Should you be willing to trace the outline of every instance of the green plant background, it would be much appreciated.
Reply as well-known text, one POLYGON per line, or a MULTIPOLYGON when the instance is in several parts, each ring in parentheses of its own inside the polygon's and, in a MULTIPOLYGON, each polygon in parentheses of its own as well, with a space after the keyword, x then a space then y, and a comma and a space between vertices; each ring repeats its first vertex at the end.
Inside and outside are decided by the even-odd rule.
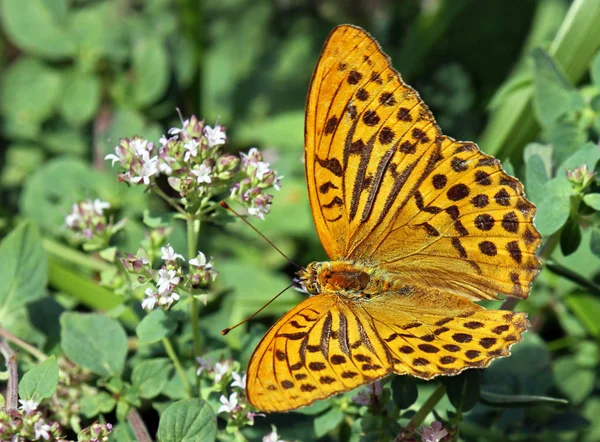
MULTIPOLYGON (((311 73, 326 36, 337 23, 352 23, 366 28, 380 43, 406 81, 419 91, 445 133, 459 139, 475 141, 525 183, 527 194, 538 207, 537 225, 546 240, 542 253, 547 262, 528 299, 515 307, 528 313, 533 326, 511 358, 497 361, 481 373, 462 376, 436 408, 445 420, 447 409, 456 414, 454 397, 475 397, 474 408, 462 416, 461 438, 468 440, 554 440, 594 442, 600 439, 600 398, 598 381, 600 325, 600 236, 598 183, 579 190, 568 181, 565 171, 586 164, 593 171, 600 156, 597 137, 600 130, 600 4, 595 1, 532 0, 324 1, 221 0, 217 2, 184 0, 1 0, 0 79, 1 146, 0 159, 0 233, 4 236, 26 219, 33 222, 19 232, 33 251, 27 257, 4 253, 0 281, 0 326, 46 352, 69 352, 69 342, 61 341, 61 326, 73 321, 71 310, 96 310, 118 318, 131 337, 143 314, 137 307, 121 306, 120 298, 92 280, 105 266, 61 244, 60 231, 71 204, 83 198, 101 198, 130 220, 117 245, 122 251, 135 252, 144 236, 143 213, 149 206, 154 216, 169 211, 157 198, 118 183, 104 157, 122 137, 137 135, 156 141, 170 127, 178 125, 177 107, 185 117, 192 114, 226 126, 231 152, 258 146, 284 179, 266 221, 253 223, 292 259, 301 264, 326 258, 312 224, 302 165, 304 102, 311 73), (528 403, 514 395, 566 398, 570 403, 558 406, 549 400, 528 403), (19 280, 18 296, 9 296, 10 288, 3 281, 19 280), (474 384, 477 390, 466 395, 464 386, 474 384)), ((255 320, 223 338, 220 331, 256 310, 290 282, 294 268, 241 222, 219 227, 203 224, 199 248, 212 257, 219 273, 209 305, 201 310, 203 349, 228 353, 245 365, 257 340, 276 317, 298 303, 302 296, 290 290, 255 320)), ((257 419, 257 427, 246 432, 249 440, 260 440, 274 422, 285 439, 358 440, 358 431, 390 426, 379 416, 358 419, 351 429, 337 408, 325 405, 308 412, 257 419)), ((160 354, 149 345, 125 362, 114 360, 114 372, 131 371, 138 361, 160 354)), ((189 354, 190 328, 182 322, 172 328, 178 351, 189 354)), ((178 250, 185 250, 185 225, 176 222, 170 241, 178 250)), ((184 398, 172 379, 162 390, 162 402, 184 398)), ((436 384, 421 382, 414 410, 424 403, 436 384)), ((156 431, 158 414, 146 403, 144 416, 156 431)))

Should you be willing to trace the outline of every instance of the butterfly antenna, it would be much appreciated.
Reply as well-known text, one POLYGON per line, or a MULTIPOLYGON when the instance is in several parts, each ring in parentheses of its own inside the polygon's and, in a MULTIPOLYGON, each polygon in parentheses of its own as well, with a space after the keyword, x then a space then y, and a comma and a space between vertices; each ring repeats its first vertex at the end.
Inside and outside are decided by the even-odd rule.
POLYGON ((272 242, 248 221, 244 217, 238 213, 228 205, 225 201, 220 201, 220 205, 238 217, 253 230, 260 236, 278 252, 282 256, 290 263, 301 270, 303 267, 297 264, 289 258, 272 242))
POLYGON ((273 302, 281 295, 295 284, 294 282, 280 292, 264 305, 258 310, 240 322, 235 325, 231 327, 226 328, 221 331, 221 334, 224 336, 228 334, 232 330, 245 323, 254 317, 268 306, 273 302))

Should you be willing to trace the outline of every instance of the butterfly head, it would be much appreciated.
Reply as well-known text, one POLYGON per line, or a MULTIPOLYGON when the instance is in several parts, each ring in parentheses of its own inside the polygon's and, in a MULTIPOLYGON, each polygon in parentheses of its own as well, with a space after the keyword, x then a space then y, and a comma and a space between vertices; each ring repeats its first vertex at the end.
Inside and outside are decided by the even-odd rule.
POLYGON ((297 273, 300 283, 306 291, 312 295, 316 295, 321 293, 321 286, 318 280, 318 276, 323 263, 315 262, 310 262, 306 267, 301 269, 297 273))

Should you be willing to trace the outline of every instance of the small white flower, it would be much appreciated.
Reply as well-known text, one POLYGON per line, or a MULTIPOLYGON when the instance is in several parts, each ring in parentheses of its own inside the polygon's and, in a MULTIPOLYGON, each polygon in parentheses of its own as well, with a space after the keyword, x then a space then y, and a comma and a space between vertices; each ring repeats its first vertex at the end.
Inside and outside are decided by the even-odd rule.
POLYGON ((232 378, 235 380, 231 383, 231 387, 238 387, 242 389, 246 389, 246 376, 245 372, 244 375, 240 376, 237 372, 232 372, 232 378))
POLYGON ((275 427, 276 426, 272 426, 272 432, 263 437, 263 442, 284 442, 283 440, 279 439, 279 436, 275 427))
POLYGON ((279 191, 281 190, 281 179, 285 177, 283 176, 276 176, 278 177, 274 180, 273 185, 274 188, 279 191))
POLYGON ((176 286, 180 281, 180 277, 176 276, 176 271, 172 270, 160 269, 158 273, 159 278, 157 284, 159 293, 162 294, 166 292, 171 289, 171 286, 176 286))
POLYGON ((142 302, 141 305, 143 309, 152 310, 153 310, 156 304, 157 300, 157 294, 153 289, 149 288, 147 288, 144 293, 145 293, 146 297, 142 302))
POLYGON ((75 228, 79 226, 83 219, 79 210, 79 206, 77 204, 73 204, 71 213, 66 216, 65 219, 65 225, 71 228, 75 228))
POLYGON ((29 414, 36 410, 39 404, 39 403, 32 399, 22 400, 24 399, 19 399, 19 401, 18 401, 20 405, 19 409, 25 412, 25 414, 29 414))
POLYGON ((227 361, 223 361, 225 362, 217 362, 214 367, 215 378, 214 379, 216 383, 220 382, 223 377, 228 373, 231 367, 227 361))
POLYGON ((168 243, 166 247, 161 247, 161 259, 165 260, 166 261, 174 261, 178 259, 180 259, 185 261, 184 257, 180 254, 175 253, 174 248, 169 244, 168 243))
POLYGON ((149 155, 148 142, 147 140, 139 138, 135 138, 131 140, 129 145, 133 152, 137 157, 141 157, 144 158, 144 157, 149 155))
POLYGON ((269 206, 265 205, 264 206, 252 207, 248 208, 248 212, 249 214, 257 217, 262 220, 265 220, 264 215, 268 214, 269 212, 269 206))
POLYGON ((272 171, 269 169, 269 163, 268 163, 260 161, 256 163, 256 169, 255 173, 256 177, 260 180, 263 180, 264 176, 268 174, 268 173, 272 171))
POLYGON ((210 148, 216 146, 221 145, 225 143, 226 139, 225 133, 221 125, 216 125, 213 129, 208 125, 204 127, 204 133, 207 139, 209 149, 210 148))
POLYGON ((232 413, 236 408, 238 404, 237 397, 237 393, 232 393, 229 398, 229 400, 226 396, 222 395, 221 394, 220 400, 221 404, 222 404, 218 410, 217 414, 224 412, 228 413, 232 413))
POLYGON ((265 414, 262 413, 248 412, 246 416, 246 417, 249 421, 250 425, 254 425, 254 419, 256 416, 260 416, 265 417, 265 414))
POLYGON ((197 178, 197 182, 200 183, 210 183, 212 182, 211 173, 211 168, 205 164, 201 164, 200 166, 191 170, 192 174, 194 174, 197 178))
POLYGON ((160 137, 159 142, 162 146, 166 145, 169 141, 164 134, 160 137))
POLYGON ((35 422, 34 427, 34 440, 38 440, 41 438, 46 439, 44 440, 49 440, 51 436, 49 432, 51 430, 51 426, 45 423, 46 422, 42 419, 38 420, 40 421, 35 422))
POLYGON ((207 260, 205 255, 201 252, 199 250, 197 257, 192 259, 188 261, 189 263, 190 264, 199 268, 210 269, 213 267, 210 263, 211 260, 207 260))
POLYGON ((103 215, 103 211, 106 209, 110 208, 110 203, 106 202, 103 201, 97 198, 93 201, 92 206, 92 210, 98 215, 103 215))
POLYGON ((185 143, 183 147, 187 150, 186 151, 184 155, 184 161, 188 162, 191 156, 192 157, 196 157, 198 154, 198 148, 199 144, 195 139, 191 139, 185 143))
POLYGON ((162 305, 166 305, 169 307, 173 304, 180 299, 180 295, 175 292, 172 292, 167 295, 168 294, 162 294, 160 298, 159 303, 162 305))
POLYGON ((438 421, 434 421, 430 428, 424 427, 422 430, 422 438, 423 442, 440 442, 444 437, 448 435, 448 431, 442 427, 442 423, 438 421))
POLYGON ((189 119, 188 119, 183 122, 183 127, 182 129, 178 128, 172 128, 168 130, 168 134, 173 135, 177 135, 184 131, 186 127, 187 127, 189 123, 189 119))
POLYGON ((138 173, 140 175, 130 177, 130 181, 136 184, 142 181, 147 185, 150 183, 150 177, 157 174, 158 170, 158 157, 154 157, 150 158, 146 158, 142 164, 142 166, 138 173))
MULTIPOLYGON (((119 156, 115 154, 107 154, 104 159, 107 160, 112 160, 111 166, 115 166, 113 165, 117 162, 124 162, 124 158, 119 156)), ((119 151, 116 152, 119 153, 119 151)))

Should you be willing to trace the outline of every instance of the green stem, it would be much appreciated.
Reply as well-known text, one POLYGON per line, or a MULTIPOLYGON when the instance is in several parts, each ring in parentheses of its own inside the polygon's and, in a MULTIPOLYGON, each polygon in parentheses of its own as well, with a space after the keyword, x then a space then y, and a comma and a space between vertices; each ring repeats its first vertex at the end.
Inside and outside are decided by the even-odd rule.
POLYGON ((55 257, 63 260, 94 271, 100 272, 112 269, 112 265, 87 254, 49 239, 44 239, 42 243, 47 253, 55 257))
POLYGON ((13 343, 29 353, 33 356, 40 361, 44 361, 48 356, 44 353, 25 341, 21 339, 4 329, 0 327, 0 337, 4 338, 8 341, 13 343))
POLYGON ((600 285, 591 280, 588 279, 557 262, 549 259, 546 263, 546 267, 552 272, 569 280, 588 290, 593 294, 600 295, 600 285))
POLYGON ((420 426, 429 414, 446 393, 446 385, 440 384, 421 407, 414 416, 409 423, 406 428, 408 430, 413 430, 420 426))
POLYGON ((191 398, 193 397, 192 389, 189 383, 182 365, 171 343, 167 338, 163 338, 162 343, 169 357, 173 363, 178 374, 186 390, 188 397, 191 398))
POLYGON ((182 208, 171 198, 157 186, 153 186, 153 191, 162 198, 170 205, 182 215, 187 218, 188 217, 188 213, 182 208))
MULTIPOLYGON (((199 316, 198 301, 194 296, 190 296, 190 315, 193 337, 193 349, 194 359, 200 355, 201 349, 201 339, 199 325, 199 316)), ((197 243, 201 225, 200 220, 188 215, 187 220, 188 259, 193 259, 197 253, 197 243)))

